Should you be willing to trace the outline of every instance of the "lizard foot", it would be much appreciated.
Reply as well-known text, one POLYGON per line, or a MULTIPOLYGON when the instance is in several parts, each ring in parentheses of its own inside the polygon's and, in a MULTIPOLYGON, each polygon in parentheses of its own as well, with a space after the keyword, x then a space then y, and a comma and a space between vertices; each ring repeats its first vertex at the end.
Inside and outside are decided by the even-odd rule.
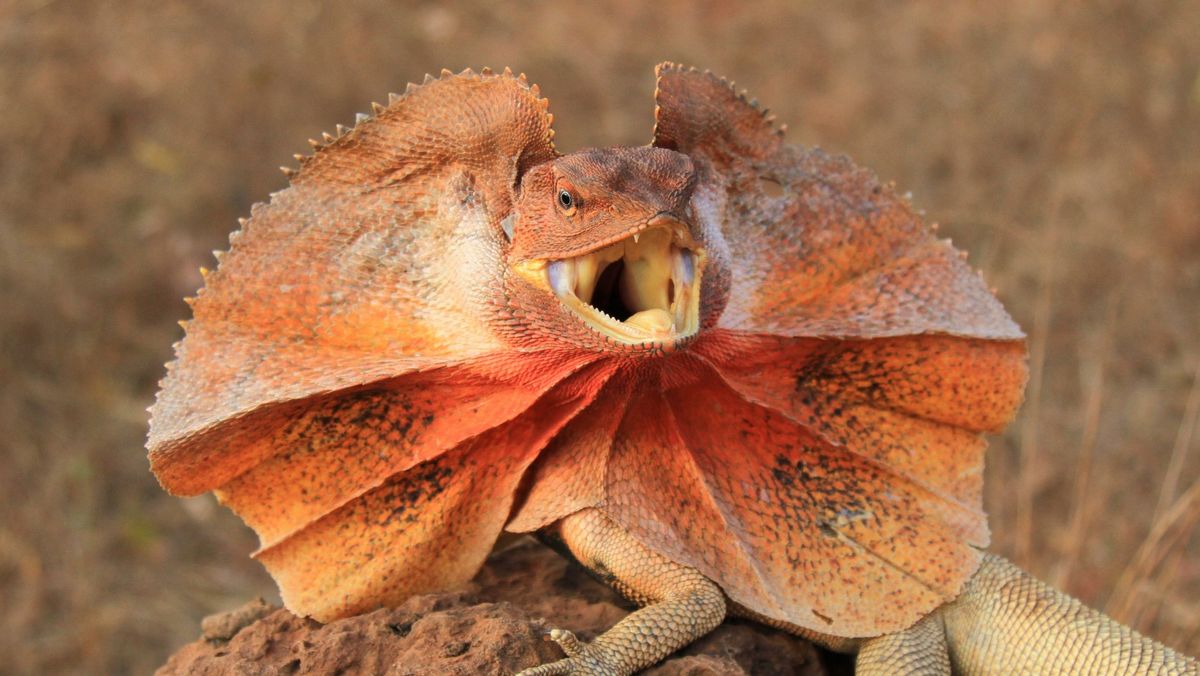
POLYGON ((567 658, 521 671, 515 676, 556 676, 561 675, 584 676, 623 676, 630 672, 621 670, 613 665, 611 660, 607 660, 603 654, 604 650, 598 646, 583 643, 570 630, 552 629, 547 636, 559 645, 567 655, 567 658))
POLYGON ((627 676, 648 667, 715 628, 724 619, 726 611, 725 599, 719 587, 697 570, 674 563, 642 545, 597 510, 584 508, 559 522, 559 534, 575 558, 643 607, 630 614, 586 645, 568 630, 552 630, 548 637, 559 644, 567 655, 565 659, 522 671, 518 676, 547 676, 565 674, 592 676, 627 676))

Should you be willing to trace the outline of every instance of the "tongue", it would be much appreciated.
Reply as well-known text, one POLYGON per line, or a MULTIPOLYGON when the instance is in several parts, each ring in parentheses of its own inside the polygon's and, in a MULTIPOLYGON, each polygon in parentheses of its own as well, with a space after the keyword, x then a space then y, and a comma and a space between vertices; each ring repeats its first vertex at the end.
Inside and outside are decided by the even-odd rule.
POLYGON ((627 326, 635 327, 654 335, 669 335, 672 327, 671 315, 663 309, 654 308, 638 312, 622 322, 627 326))

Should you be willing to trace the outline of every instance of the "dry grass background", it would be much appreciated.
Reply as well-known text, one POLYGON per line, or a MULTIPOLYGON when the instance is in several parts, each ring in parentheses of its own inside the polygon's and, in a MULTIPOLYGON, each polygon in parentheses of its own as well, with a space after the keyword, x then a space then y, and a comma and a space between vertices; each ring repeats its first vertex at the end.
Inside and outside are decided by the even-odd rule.
POLYGON ((831 3, 524 3, 409 4, 378 2, 121 2, 4 0, 0 13, 0 418, 0 672, 147 672, 196 632, 198 617, 274 588, 248 554, 252 535, 208 498, 180 501, 164 495, 148 473, 142 447, 145 413, 199 273, 252 202, 285 185, 277 169, 313 137, 430 70, 506 64, 528 72, 553 101, 561 147, 643 143, 650 137, 652 64, 665 58, 703 66, 735 78, 790 124, 790 140, 848 153, 906 190, 979 265, 1031 338, 1034 375, 1022 417, 990 451, 987 501, 998 551, 1178 649, 1200 654, 1200 452, 1196 424, 1200 399, 1200 8, 1197 2, 831 3))

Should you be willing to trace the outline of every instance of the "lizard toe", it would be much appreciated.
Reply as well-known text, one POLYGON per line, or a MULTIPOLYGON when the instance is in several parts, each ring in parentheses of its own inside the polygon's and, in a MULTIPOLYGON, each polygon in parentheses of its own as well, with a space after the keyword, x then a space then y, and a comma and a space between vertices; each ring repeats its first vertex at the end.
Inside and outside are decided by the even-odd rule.
POLYGON ((552 629, 549 633, 549 638, 557 643, 568 657, 575 657, 579 655, 583 652, 585 646, 570 630, 552 629))
POLYGON ((533 667, 520 672, 515 676, 556 676, 560 675, 583 676, 624 676, 630 672, 612 665, 612 660, 604 659, 602 648, 582 642, 570 630, 552 629, 547 637, 557 643, 568 657, 554 662, 533 667))

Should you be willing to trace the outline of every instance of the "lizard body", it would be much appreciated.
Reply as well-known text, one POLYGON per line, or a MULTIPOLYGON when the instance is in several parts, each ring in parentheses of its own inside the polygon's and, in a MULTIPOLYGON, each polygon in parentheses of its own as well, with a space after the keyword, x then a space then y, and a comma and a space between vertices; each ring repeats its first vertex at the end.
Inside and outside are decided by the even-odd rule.
POLYGON ((1003 429, 1020 403, 1026 375, 1024 336, 957 251, 934 236, 904 200, 846 159, 786 145, 763 111, 712 75, 665 64, 659 67, 654 141, 647 147, 556 152, 546 99, 520 75, 469 72, 428 80, 318 147, 269 204, 257 205, 193 304, 194 314, 154 407, 148 446, 152 467, 167 490, 185 495, 213 491, 260 534, 258 558, 274 576, 290 610, 326 621, 464 583, 474 574, 501 532, 557 532, 571 553, 645 606, 588 647, 557 631, 569 659, 528 673, 633 673, 711 629, 731 610, 860 655, 860 670, 891 669, 915 654, 919 665, 1003 669, 1022 653, 1051 669, 1051 658, 1118 654, 1181 670, 1195 664, 1076 606, 981 553, 989 535, 980 503, 984 433, 1003 429), (981 626, 1006 639, 977 649, 964 635, 981 626), (1096 642, 1077 641, 1065 616, 1096 642), (1048 635, 1050 648, 1019 652, 1048 635))

